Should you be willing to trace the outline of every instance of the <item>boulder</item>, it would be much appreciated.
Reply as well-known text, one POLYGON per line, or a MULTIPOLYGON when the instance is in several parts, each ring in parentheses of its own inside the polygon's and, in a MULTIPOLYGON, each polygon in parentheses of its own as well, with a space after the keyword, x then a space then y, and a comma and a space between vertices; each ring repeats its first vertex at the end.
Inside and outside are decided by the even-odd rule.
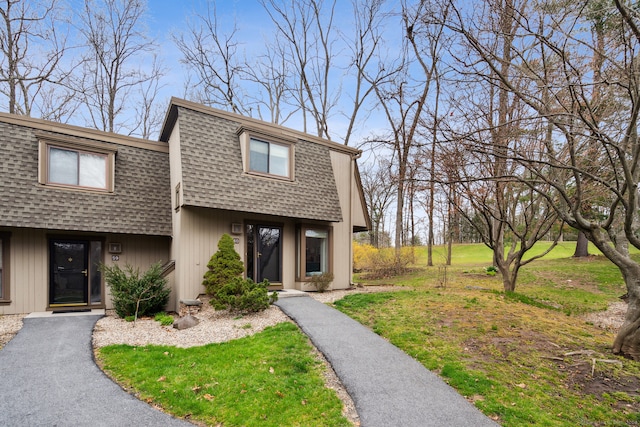
POLYGON ((180 330, 182 330, 190 328, 197 325, 199 323, 199 319, 196 318, 190 315, 186 315, 186 316, 180 318, 173 322, 173 328, 180 330))

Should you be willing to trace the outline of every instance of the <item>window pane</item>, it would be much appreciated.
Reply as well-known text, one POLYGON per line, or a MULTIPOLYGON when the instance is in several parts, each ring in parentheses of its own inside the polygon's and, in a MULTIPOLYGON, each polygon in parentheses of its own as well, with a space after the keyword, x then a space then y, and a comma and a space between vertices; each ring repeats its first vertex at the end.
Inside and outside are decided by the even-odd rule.
POLYGON ((54 183, 74 185, 78 185, 78 152, 51 147, 49 151, 49 177, 48 181, 54 183))
POLYGON ((328 271, 328 232, 323 230, 306 230, 305 233, 306 260, 305 267, 307 276, 319 275, 328 271))
POLYGON ((275 144, 271 144, 270 149, 270 171, 268 171, 272 174, 283 176, 289 176, 289 147, 275 144))
POLYGON ((106 155, 101 155, 86 153, 80 153, 80 162, 79 185, 82 186, 98 188, 106 188, 106 155))
POLYGON ((257 277, 256 281, 263 281, 265 278, 271 282, 281 282, 281 228, 277 227, 262 226, 258 226, 256 238, 257 252, 257 277))
POLYGON ((250 144, 250 170, 265 173, 269 173, 268 161, 269 151, 269 144, 265 142, 251 139, 250 144))
POLYGON ((101 278, 100 265, 103 261, 102 256, 102 243, 99 241, 90 241, 90 269, 91 273, 90 282, 90 300, 91 304, 96 304, 101 303, 101 278))

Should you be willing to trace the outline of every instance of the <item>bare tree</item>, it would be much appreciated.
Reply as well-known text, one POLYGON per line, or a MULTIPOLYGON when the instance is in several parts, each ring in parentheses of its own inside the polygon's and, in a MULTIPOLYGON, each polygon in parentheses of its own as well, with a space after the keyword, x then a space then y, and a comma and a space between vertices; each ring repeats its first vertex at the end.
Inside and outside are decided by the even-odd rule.
MULTIPOLYGON (((375 81, 368 76, 369 82, 373 84, 380 107, 383 111, 391 131, 391 146, 396 164, 397 185, 396 198, 395 236, 396 263, 399 267, 402 243, 403 219, 406 181, 409 172, 408 163, 419 139, 418 128, 422 114, 425 110, 428 96, 432 87, 435 72, 441 52, 445 17, 448 10, 440 8, 434 3, 422 2, 413 8, 406 4, 402 6, 402 26, 404 33, 404 44, 402 51, 403 59, 399 62, 403 65, 399 71, 382 80, 375 81), (419 73, 410 72, 415 65, 419 73), (434 15, 438 16, 439 20, 431 20, 434 15)), ((382 64, 377 69, 389 68, 382 64)))
POLYGON ((259 56, 253 65, 249 60, 245 60, 244 74, 249 82, 254 84, 260 89, 247 96, 255 106, 257 110, 257 114, 260 119, 267 120, 264 116, 269 115, 268 121, 278 124, 283 124, 300 110, 300 106, 296 104, 292 89, 289 84, 291 78, 286 53, 287 48, 283 45, 282 38, 276 35, 273 41, 265 46, 265 53, 259 56))
MULTIPOLYGON (((154 78, 142 83, 138 87, 138 100, 135 106, 135 114, 138 119, 136 125, 137 127, 131 132, 141 136, 142 138, 149 139, 161 128, 164 119, 165 111, 165 107, 164 103, 160 103, 157 98, 161 90, 164 86, 161 82, 159 78, 154 78)), ((160 66, 154 63, 151 69, 160 69, 160 66)), ((154 62, 157 60, 154 57, 154 62)))
MULTIPOLYGON (((552 188, 549 184, 538 183, 535 192, 531 187, 532 174, 510 158, 510 153, 517 150, 533 160, 541 158, 539 147, 549 143, 552 137, 544 123, 529 119, 527 106, 511 92, 511 88, 498 78, 498 74, 511 75, 517 66, 516 46, 519 26, 516 17, 523 13, 527 3, 510 0, 488 0, 473 16, 473 24, 482 35, 482 45, 496 57, 497 69, 485 69, 478 65, 469 67, 476 59, 472 49, 470 57, 459 54, 461 62, 457 72, 467 81, 460 87, 467 88, 457 106, 465 122, 459 124, 450 137, 453 144, 452 152, 447 157, 453 159, 461 144, 468 153, 464 156, 465 162, 456 170, 460 190, 458 194, 462 196, 471 210, 461 209, 455 200, 459 212, 466 217, 466 222, 475 227, 482 240, 493 252, 493 264, 500 271, 505 291, 515 291, 519 269, 542 255, 531 256, 526 253, 540 240, 547 237, 557 222, 557 214, 548 195, 552 188), (477 74, 466 74, 473 69, 477 74)), ((544 255, 553 248, 559 237, 558 231, 544 255)), ((519 87, 522 83, 515 79, 511 84, 519 87)))
POLYGON ((340 93, 340 88, 333 88, 332 75, 336 71, 332 67, 335 55, 333 50, 336 39, 336 30, 333 24, 336 0, 329 0, 326 5, 324 0, 305 0, 297 1, 275 0, 260 0, 269 15, 277 30, 286 42, 287 61, 291 68, 292 75, 296 80, 290 84, 298 106, 302 112, 305 133, 307 129, 306 121, 308 113, 312 117, 318 136, 330 139, 329 120, 340 93))
POLYGON ((382 44, 382 27, 388 16, 383 10, 385 0, 353 0, 352 2, 355 20, 354 25, 353 39, 349 41, 349 36, 343 31, 343 37, 351 52, 351 68, 355 74, 354 81, 350 83, 354 88, 351 101, 352 110, 345 114, 349 122, 344 136, 344 144, 349 145, 350 140, 357 127, 357 123, 366 101, 375 90, 375 86, 397 72, 399 71, 393 67, 386 69, 377 62, 384 54, 380 51, 382 44))
POLYGON ((85 0, 79 19, 81 24, 79 30, 86 46, 86 52, 83 59, 82 73, 74 84, 84 105, 88 123, 95 128, 111 132, 138 133, 151 134, 148 109, 153 109, 153 105, 144 106, 138 112, 141 116, 131 118, 129 107, 136 91, 145 94, 146 100, 142 103, 155 101, 155 94, 149 93, 159 89, 158 82, 164 74, 160 63, 154 55, 157 45, 145 32, 144 21, 147 3, 143 0, 107 0, 100 2, 93 0, 85 0), (141 64, 148 61, 151 65, 146 68, 141 64))
POLYGON ((394 193, 394 186, 389 169, 390 165, 387 160, 380 160, 376 166, 369 168, 363 168, 361 174, 363 191, 372 224, 372 230, 369 230, 370 244, 375 247, 381 247, 382 236, 385 234, 385 222, 390 205, 393 201, 394 193))
MULTIPOLYGON (((527 8, 526 13, 514 14, 520 39, 532 42, 519 44, 514 53, 519 65, 506 74, 502 68, 502 59, 485 46, 482 35, 467 18, 458 13, 456 28, 476 54, 476 64, 486 66, 511 93, 530 109, 531 117, 549 123, 551 135, 539 149, 540 156, 533 157, 516 149, 508 157, 527 169, 531 179, 521 181, 552 201, 557 213, 569 225, 583 232, 592 243, 619 268, 625 281, 628 295, 628 308, 625 320, 613 343, 613 352, 640 360, 640 264, 629 255, 620 238, 640 249, 638 210, 640 206, 637 189, 640 184, 640 145, 638 141, 638 117, 640 113, 640 90, 637 53, 640 46, 640 17, 625 3, 614 0, 614 4, 602 3, 603 11, 608 14, 615 30, 604 49, 589 43, 588 1, 573 2, 566 7, 546 8, 527 8), (593 101, 593 90, 601 90, 615 108, 608 108, 605 114, 593 101), (602 61, 601 74, 593 73, 592 61, 595 53, 602 61), (546 97, 550 97, 559 108, 550 109, 546 97), (599 216, 590 215, 596 205, 599 216), (549 187, 540 192, 540 183, 549 187), (561 64, 552 70, 550 64, 561 64)), ((486 76, 475 66, 474 71, 486 76)))
POLYGON ((237 30, 235 24, 228 33, 225 33, 219 22, 215 7, 208 3, 206 14, 195 14, 195 22, 187 23, 187 33, 177 34, 172 35, 174 41, 183 55, 182 62, 198 77, 190 94, 191 97, 204 104, 221 108, 229 109, 233 112, 251 115, 251 109, 247 102, 240 82, 242 78, 244 66, 238 51, 237 30))
POLYGON ((67 51, 66 36, 63 31, 65 27, 60 15, 61 11, 57 0, 39 1, 13 0, 4 0, 0 6, 0 93, 6 100, 8 111, 13 114, 21 114, 29 116, 35 113, 45 117, 57 117, 62 118, 66 116, 65 108, 71 100, 58 85, 64 81, 71 68, 64 69, 62 59, 67 51))

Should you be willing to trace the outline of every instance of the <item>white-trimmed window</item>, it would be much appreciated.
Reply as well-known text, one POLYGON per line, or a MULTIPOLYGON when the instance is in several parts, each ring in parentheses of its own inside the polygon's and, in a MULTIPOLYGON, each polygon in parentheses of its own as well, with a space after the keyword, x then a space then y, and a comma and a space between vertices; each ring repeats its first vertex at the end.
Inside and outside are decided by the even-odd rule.
POLYGON ((271 175, 274 175, 289 178, 290 174, 291 150, 290 146, 286 144, 280 144, 251 138, 249 144, 249 171, 271 175))
POLYGON ((298 237, 298 275, 300 279, 307 278, 331 272, 331 229, 327 227, 303 226, 299 228, 298 237))
POLYGON ((113 178, 115 150, 108 147, 78 145, 55 141, 56 142, 41 141, 41 165, 40 182, 47 185, 63 186, 102 191, 113 191, 113 178))

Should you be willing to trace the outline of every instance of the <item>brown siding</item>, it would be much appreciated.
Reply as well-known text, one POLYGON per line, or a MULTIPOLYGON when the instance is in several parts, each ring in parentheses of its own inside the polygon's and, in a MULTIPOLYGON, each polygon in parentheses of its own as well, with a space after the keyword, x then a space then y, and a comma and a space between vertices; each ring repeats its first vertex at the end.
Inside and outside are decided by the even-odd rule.
POLYGON ((239 243, 234 246, 246 266, 245 257, 246 243, 244 233, 244 225, 247 221, 263 222, 269 224, 282 224, 283 228, 282 244, 283 248, 282 270, 283 275, 282 279, 283 287, 292 289, 296 287, 295 278, 296 264, 295 247, 295 222, 289 219, 209 209, 188 207, 183 207, 177 216, 180 222, 180 245, 174 244, 172 248, 173 256, 176 260, 176 276, 177 290, 176 294, 178 298, 194 298, 206 291, 202 285, 203 276, 207 269, 207 264, 211 257, 216 252, 219 239, 225 233, 230 234, 232 223, 243 223, 243 235, 231 235, 239 239, 239 243))
MULTIPOLYGON (((49 277, 48 237, 57 235, 45 230, 15 228, 10 230, 11 234, 11 264, 10 268, 11 304, 7 305, 0 305, 0 314, 15 314, 45 311, 48 305, 49 277)), ((123 250, 117 263, 122 266, 128 263, 142 271, 146 269, 154 262, 168 260, 170 243, 170 238, 164 237, 120 235, 107 235, 86 234, 77 236, 88 239, 103 239, 107 242, 121 242, 123 250)), ((110 264, 114 263, 105 245, 104 251, 105 263, 110 264)), ((111 307, 111 300, 106 294, 107 309, 111 307)), ((66 237, 72 236, 65 233, 66 237)), ((107 294, 109 289, 104 289, 107 294)))
MULTIPOLYGON (((348 215, 345 221, 338 223, 334 223, 333 244, 333 254, 334 280, 332 285, 333 289, 342 289, 350 287, 352 276, 352 230, 351 215, 348 215)), ((353 170, 351 157, 341 153, 336 152, 332 152, 332 161, 335 174, 341 206, 344 212, 352 213, 352 188, 353 170)))

